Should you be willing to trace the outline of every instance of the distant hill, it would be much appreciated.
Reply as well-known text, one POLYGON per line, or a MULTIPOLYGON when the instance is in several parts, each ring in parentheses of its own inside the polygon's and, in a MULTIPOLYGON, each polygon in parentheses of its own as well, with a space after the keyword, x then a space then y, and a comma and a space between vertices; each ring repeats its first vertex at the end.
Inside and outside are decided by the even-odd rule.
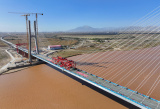
POLYGON ((97 31, 97 29, 89 26, 80 26, 82 27, 78 27, 74 29, 68 31, 71 32, 93 32, 97 31))
POLYGON ((74 29, 67 31, 70 32, 118 32, 121 28, 110 27, 100 28, 95 28, 88 26, 80 26, 82 27, 78 27, 74 29))
POLYGON ((67 31, 68 32, 85 32, 83 33, 88 32, 86 33, 91 32, 91 33, 94 32, 106 32, 104 33, 109 32, 131 32, 140 31, 138 32, 147 31, 145 32, 150 31, 155 32, 160 30, 160 27, 154 26, 145 26, 147 27, 136 26, 122 27, 112 27, 98 28, 94 28, 90 26, 80 26, 82 27, 78 27, 74 29, 67 31))

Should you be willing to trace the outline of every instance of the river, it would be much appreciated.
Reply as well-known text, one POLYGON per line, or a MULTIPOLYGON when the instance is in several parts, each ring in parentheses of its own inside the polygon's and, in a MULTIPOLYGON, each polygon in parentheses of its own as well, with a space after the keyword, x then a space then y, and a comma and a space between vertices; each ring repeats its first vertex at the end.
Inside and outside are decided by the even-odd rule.
POLYGON ((30 67, 24 70, 8 74, 2 75, 0 77, 0 109, 99 109, 103 108, 108 109, 125 109, 126 107, 95 91, 95 90, 91 89, 86 86, 63 74, 46 65, 39 65, 31 67, 30 67))

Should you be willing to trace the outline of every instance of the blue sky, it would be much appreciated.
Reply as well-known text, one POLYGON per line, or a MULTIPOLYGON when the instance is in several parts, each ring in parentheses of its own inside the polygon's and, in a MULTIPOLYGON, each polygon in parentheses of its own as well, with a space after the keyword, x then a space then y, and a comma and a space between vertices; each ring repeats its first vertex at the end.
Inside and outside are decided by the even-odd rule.
MULTIPOLYGON (((160 6, 160 0, 0 0, 0 32, 21 32, 25 31, 25 18, 21 16, 19 15, 21 14, 10 14, 7 12, 43 12, 44 14, 43 16, 39 16, 38 20, 39 24, 39 31, 47 32, 60 31, 66 31, 77 27, 86 25, 91 26, 96 28, 107 27, 122 27, 131 25, 131 24, 144 16, 151 11, 159 6, 160 6)), ((29 18, 32 22, 33 24, 34 16, 30 16, 29 18)))

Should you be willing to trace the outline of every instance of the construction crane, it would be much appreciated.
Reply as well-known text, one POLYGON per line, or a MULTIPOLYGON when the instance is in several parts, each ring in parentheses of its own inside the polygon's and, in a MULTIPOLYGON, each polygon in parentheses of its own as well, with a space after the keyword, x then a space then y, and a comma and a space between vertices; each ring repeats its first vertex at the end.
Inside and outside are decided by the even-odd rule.
MULTIPOLYGON (((36 19, 36 33, 38 38, 38 15, 43 15, 43 13, 27 13, 13 12, 9 12, 7 13, 19 14, 23 14, 20 16, 25 16, 26 20, 26 27, 27 37, 27 41, 28 45, 27 43, 27 49, 30 50, 28 48, 29 44, 28 46, 29 43, 28 42, 29 42, 28 37, 28 16, 33 15, 35 15, 36 19)), ((30 52, 28 50, 28 53, 30 52)), ((38 45, 37 44, 37 46, 38 46, 38 45)))

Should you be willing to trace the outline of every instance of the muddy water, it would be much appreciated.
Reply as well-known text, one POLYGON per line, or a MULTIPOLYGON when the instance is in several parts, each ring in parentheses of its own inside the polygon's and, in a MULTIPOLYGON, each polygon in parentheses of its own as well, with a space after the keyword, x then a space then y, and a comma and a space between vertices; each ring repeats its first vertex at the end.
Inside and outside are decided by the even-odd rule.
POLYGON ((94 54, 86 54, 78 56, 71 57, 70 59, 71 59, 78 62, 77 67, 84 70, 88 72, 96 75, 116 83, 129 88, 156 99, 160 101, 160 82, 160 78, 158 78, 160 75, 160 45, 159 47, 149 48, 140 50, 126 51, 109 51, 102 53, 94 54))
POLYGON ((103 109, 122 109, 127 108, 93 90, 68 77, 51 68, 46 65, 40 65, 32 67, 31 67, 27 69, 13 73, 0 76, 0 109, 103 109))

